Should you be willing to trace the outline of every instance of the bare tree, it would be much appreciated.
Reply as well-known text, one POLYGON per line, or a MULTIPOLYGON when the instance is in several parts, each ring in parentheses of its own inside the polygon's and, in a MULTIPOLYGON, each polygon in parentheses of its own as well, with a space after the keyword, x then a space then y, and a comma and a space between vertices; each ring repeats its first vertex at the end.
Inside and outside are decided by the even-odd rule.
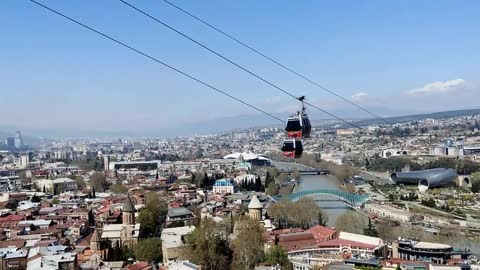
POLYGON ((301 175, 298 169, 296 168, 295 167, 292 171, 292 178, 298 181, 301 177, 301 175))
POLYGON ((265 242, 264 231, 258 222, 245 215, 237 221, 235 225, 235 238, 233 241, 233 262, 237 269, 243 269, 247 270, 252 269, 257 263, 262 261, 264 253, 264 247, 263 246, 265 242))
POLYGON ((362 234, 364 228, 368 221, 368 219, 360 213, 352 211, 349 211, 345 213, 336 218, 336 229, 340 231, 343 231, 353 233, 362 234))

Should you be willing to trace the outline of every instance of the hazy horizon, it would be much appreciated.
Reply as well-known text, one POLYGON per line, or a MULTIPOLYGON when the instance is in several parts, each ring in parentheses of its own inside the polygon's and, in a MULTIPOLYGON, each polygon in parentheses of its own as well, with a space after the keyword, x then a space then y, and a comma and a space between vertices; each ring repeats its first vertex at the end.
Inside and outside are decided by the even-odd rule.
MULTIPOLYGON (((181 6, 272 57, 381 116, 395 116, 473 108, 478 105, 480 57, 476 50, 480 45, 480 37, 476 35, 480 21, 477 12, 480 3, 468 1, 440 2, 431 0, 412 4, 404 1, 377 2, 373 4, 350 2, 347 6, 339 2, 300 2, 293 6, 290 1, 278 1, 273 5, 251 0, 238 2, 213 1, 208 5, 195 1, 177 2, 181 6)), ((2 101, 0 108, 0 131, 11 132, 3 128, 39 131, 44 134, 65 132, 69 134, 95 132, 143 134, 181 134, 197 130, 202 123, 212 123, 212 131, 233 126, 243 127, 244 123, 278 125, 273 120, 260 115, 254 117, 255 111, 132 53, 26 1, 10 1, 0 4, 0 24, 5 38, 0 45, 0 56, 3 64, 0 68, 0 85, 2 101), (237 122, 223 119, 244 119, 237 122)), ((298 103, 294 100, 116 1, 54 1, 44 3, 141 49, 235 96, 276 115, 287 115, 298 109, 298 103)), ((346 118, 370 118, 367 114, 273 65, 173 9, 161 1, 143 2, 135 4, 271 81, 297 95, 305 95, 312 104, 346 118)), ((313 119, 331 118, 312 109, 308 109, 313 119)))

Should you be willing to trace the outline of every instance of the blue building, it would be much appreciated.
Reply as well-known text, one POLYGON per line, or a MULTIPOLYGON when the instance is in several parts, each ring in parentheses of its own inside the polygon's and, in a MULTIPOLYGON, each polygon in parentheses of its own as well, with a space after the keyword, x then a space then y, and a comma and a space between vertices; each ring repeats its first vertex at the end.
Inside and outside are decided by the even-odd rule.
POLYGON ((6 142, 7 149, 15 149, 15 138, 13 137, 7 137, 6 142))
POLYGON ((214 193, 225 194, 233 194, 234 192, 234 186, 233 182, 229 179, 219 179, 221 180, 216 180, 213 186, 213 191, 214 193))

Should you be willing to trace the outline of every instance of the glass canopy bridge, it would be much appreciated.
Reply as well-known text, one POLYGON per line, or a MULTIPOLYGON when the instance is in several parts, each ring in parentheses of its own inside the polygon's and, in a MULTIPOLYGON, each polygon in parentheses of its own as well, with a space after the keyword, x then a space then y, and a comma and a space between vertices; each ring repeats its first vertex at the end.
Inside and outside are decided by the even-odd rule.
POLYGON ((353 208, 359 208, 370 199, 368 195, 362 195, 346 192, 347 191, 328 189, 316 189, 314 190, 309 190, 298 192, 292 193, 287 196, 272 196, 274 201, 279 201, 283 199, 287 199, 293 201, 297 201, 304 197, 309 196, 313 197, 314 196, 327 196, 334 197, 342 201, 349 206, 353 208))

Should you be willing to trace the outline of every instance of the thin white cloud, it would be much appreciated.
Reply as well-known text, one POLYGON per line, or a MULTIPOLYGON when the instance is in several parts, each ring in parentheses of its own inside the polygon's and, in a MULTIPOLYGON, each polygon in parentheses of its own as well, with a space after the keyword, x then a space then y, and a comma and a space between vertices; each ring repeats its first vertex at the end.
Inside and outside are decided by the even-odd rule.
POLYGON ((368 96, 368 93, 362 92, 358 92, 360 93, 357 93, 351 96, 351 99, 354 100, 359 100, 364 98, 368 96))
POLYGON ((466 84, 465 80, 464 80, 460 78, 458 79, 451 80, 445 81, 438 81, 427 84, 420 88, 416 88, 411 90, 406 93, 409 95, 416 96, 420 95, 440 93, 444 93, 462 90, 465 86, 466 84))
POLYGON ((281 100, 282 99, 278 96, 271 96, 273 97, 268 97, 265 99, 265 103, 268 104, 276 104, 280 102, 281 100))

